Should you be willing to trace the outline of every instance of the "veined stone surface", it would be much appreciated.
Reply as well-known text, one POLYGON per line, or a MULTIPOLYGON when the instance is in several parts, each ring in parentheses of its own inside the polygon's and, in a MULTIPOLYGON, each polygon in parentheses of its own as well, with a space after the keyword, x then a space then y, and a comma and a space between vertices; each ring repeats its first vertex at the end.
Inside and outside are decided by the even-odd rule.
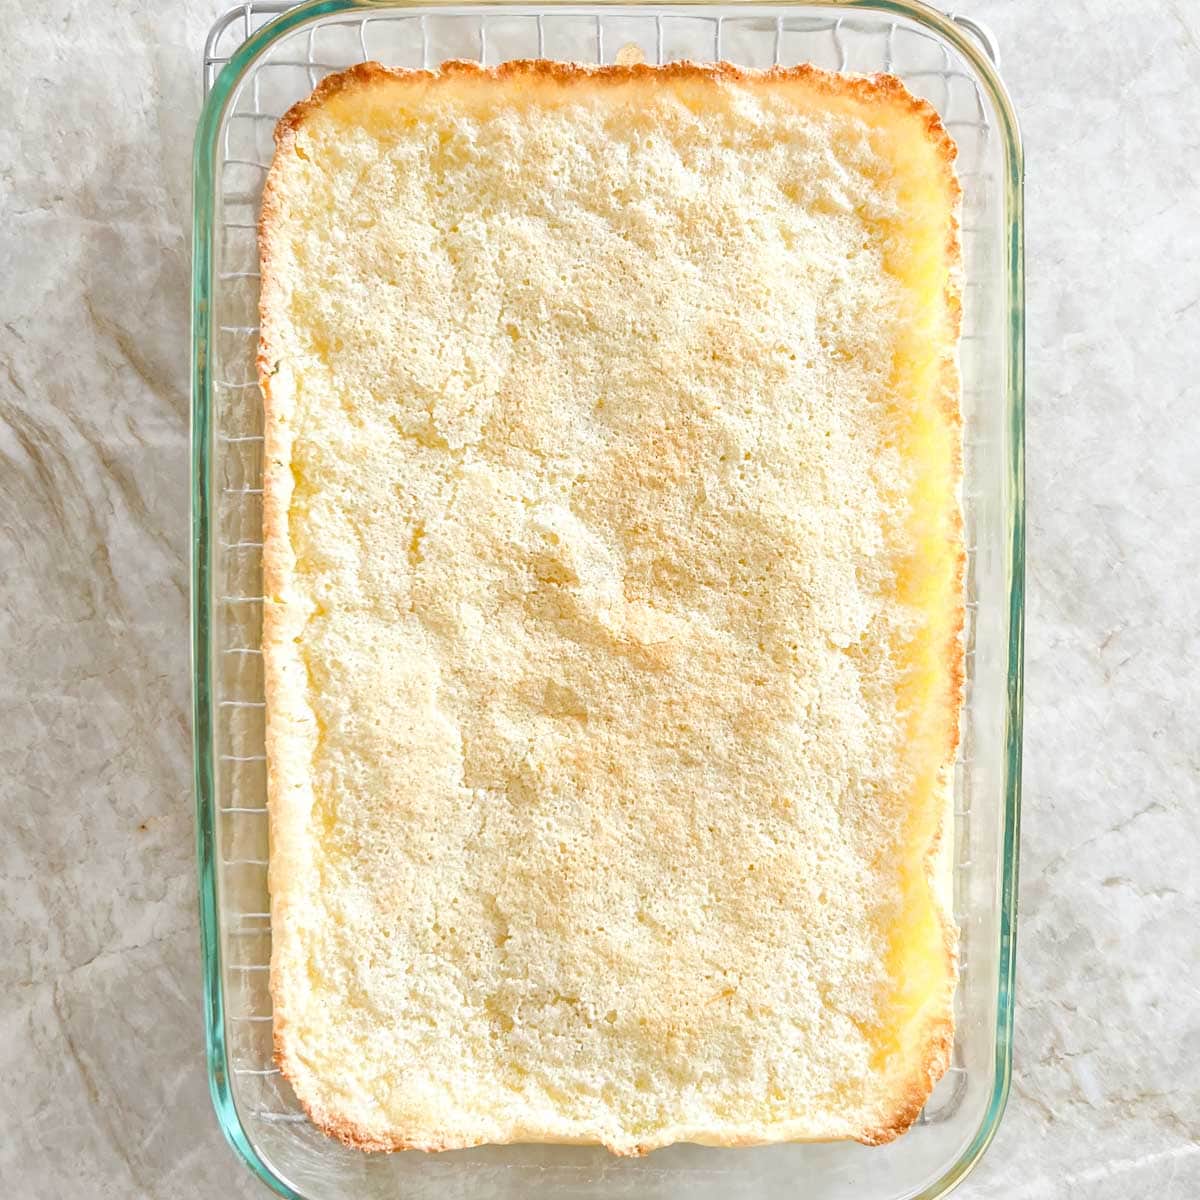
MULTIPOLYGON (((265 1194, 225 1147, 210 1108, 204 1075, 192 814, 188 621, 188 318, 191 142, 201 99, 199 60, 205 32, 224 2, 55 1, 40 6, 0 3, 0 730, 0 1112, 0 1191, 23 1200, 258 1197, 265 1194)), ((1196 582, 1200 572, 1200 209, 1200 7, 1180 0, 1085 0, 1066 9, 1034 0, 973 0, 957 7, 995 30, 1027 149, 1029 539, 1026 742, 1016 1045, 1012 1098, 996 1142, 958 1195, 970 1200, 1188 1200, 1200 1194, 1200 668, 1196 582)))

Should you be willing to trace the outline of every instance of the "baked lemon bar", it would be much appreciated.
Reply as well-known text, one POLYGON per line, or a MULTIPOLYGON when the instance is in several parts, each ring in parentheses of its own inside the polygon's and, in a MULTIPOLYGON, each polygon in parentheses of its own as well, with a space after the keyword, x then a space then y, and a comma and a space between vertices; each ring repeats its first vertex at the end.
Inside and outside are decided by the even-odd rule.
POLYGON ((281 121, 262 208, 261 380, 265 401, 265 617, 275 1049, 283 1071, 317 1125, 362 1148, 429 1150, 518 1141, 600 1143, 623 1155, 685 1141, 732 1146, 820 1138, 885 1143, 911 1124, 949 1060, 956 967, 947 849, 962 686, 963 561, 959 384, 958 200, 953 145, 933 110, 889 76, 849 77, 805 66, 752 73, 726 64, 603 67, 517 61, 492 70, 453 61, 434 73, 363 65, 329 78, 281 121))

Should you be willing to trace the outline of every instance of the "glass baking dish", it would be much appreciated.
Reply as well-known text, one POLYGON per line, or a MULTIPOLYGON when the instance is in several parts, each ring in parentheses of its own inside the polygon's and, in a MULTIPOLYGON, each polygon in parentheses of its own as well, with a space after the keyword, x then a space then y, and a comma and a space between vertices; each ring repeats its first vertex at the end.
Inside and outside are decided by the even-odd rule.
POLYGON ((1023 567, 1023 308, 1020 143, 1013 113, 995 69, 987 32, 907 0, 852 0, 783 4, 402 5, 346 0, 316 0, 295 8, 269 3, 241 4, 214 25, 204 56, 208 94, 196 141, 193 300, 193 623, 195 765, 208 1065, 212 1095, 223 1132, 250 1169, 280 1194, 305 1200, 594 1198, 876 1200, 943 1196, 968 1172, 995 1133, 1009 1085, 1021 738, 1023 567), (521 56, 608 63, 631 42, 652 62, 725 59, 752 67, 803 62, 858 72, 892 71, 936 106, 957 142, 963 191, 965 507, 968 549, 967 696, 955 791, 954 904, 962 935, 954 1062, 914 1128, 892 1145, 874 1149, 842 1143, 729 1150, 682 1145, 629 1161, 595 1148, 528 1145, 437 1154, 364 1155, 327 1138, 309 1124, 272 1061, 261 622, 261 405, 255 374, 257 306, 256 212, 277 118, 327 73, 370 57, 395 66, 422 66, 457 57, 494 63, 521 56))

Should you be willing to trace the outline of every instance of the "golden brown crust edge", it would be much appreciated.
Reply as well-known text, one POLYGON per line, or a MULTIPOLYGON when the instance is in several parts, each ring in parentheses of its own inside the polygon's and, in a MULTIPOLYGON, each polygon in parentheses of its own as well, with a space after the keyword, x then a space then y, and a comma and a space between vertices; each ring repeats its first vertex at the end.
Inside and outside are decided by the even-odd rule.
POLYGON ((275 137, 278 145, 302 126, 307 117, 341 93, 363 89, 383 81, 436 84, 451 80, 475 79, 497 81, 520 79, 566 86, 586 83, 621 84, 634 81, 679 80, 765 85, 804 81, 825 94, 853 98, 870 103, 893 102, 921 119, 932 142, 936 144, 956 193, 958 186, 951 170, 956 148, 933 105, 913 95, 898 77, 890 74, 854 75, 830 71, 804 62, 790 67, 744 68, 727 61, 705 64, 683 61, 656 66, 643 63, 596 65, 566 63, 541 59, 511 60, 490 68, 468 60, 448 60, 437 70, 389 68, 376 61, 367 61, 328 76, 318 84, 310 96, 294 104, 276 124, 275 137))
MULTIPOLYGON (((805 64, 756 70, 721 61, 713 64, 680 62, 657 66, 637 63, 596 66, 540 60, 514 60, 489 69, 470 61, 449 60, 438 71, 391 68, 369 61, 330 75, 280 119, 275 129, 276 153, 264 187, 258 233, 260 257, 260 339, 256 366, 264 402, 263 627, 264 683, 266 691, 270 876, 273 941, 270 984, 274 1015, 273 1040, 275 1059, 311 1121, 324 1132, 361 1151, 468 1149, 486 1140, 445 1139, 426 1141, 379 1135, 313 1101, 289 1044, 290 1006, 283 980, 296 954, 277 918, 289 902, 290 885, 296 883, 297 831, 289 822, 288 789, 296 782, 281 777, 279 745, 291 732, 278 714, 284 689, 287 628, 276 598, 286 585, 291 569, 287 516, 291 490, 290 445, 282 430, 290 400, 275 381, 279 365, 272 327, 272 305, 283 284, 276 274, 271 242, 282 204, 280 184, 285 156, 304 121, 339 94, 386 81, 435 84, 452 78, 523 79, 563 85, 662 80, 685 80, 764 85, 803 81, 830 95, 857 97, 862 102, 898 104, 920 119, 943 165, 953 214, 947 248, 950 277, 945 290, 947 337, 956 349, 961 317, 959 206, 961 190, 952 169, 957 150, 933 105, 912 95, 900 79, 892 75, 852 76, 805 64)), ((952 1003, 957 977, 957 931, 951 914, 939 903, 947 961, 946 1003, 930 1016, 926 1058, 910 1072, 891 1114, 853 1137, 863 1145, 883 1145, 909 1129, 949 1064, 954 1030, 952 1003)), ((965 612, 960 602, 946 652, 951 714, 945 770, 950 773, 957 749, 964 680, 963 628, 965 612)), ((955 476, 962 481, 960 382, 955 351, 943 363, 940 393, 943 413, 958 433, 955 476)), ((935 897, 938 844, 947 834, 951 804, 950 791, 926 858, 926 874, 935 897)), ((957 594, 963 596, 964 563, 961 508, 956 512, 957 541, 956 572, 957 594)), ((642 1155, 677 1138, 629 1147, 607 1145, 614 1154, 642 1155)), ((729 1146, 764 1144, 762 1139, 735 1136, 708 1144, 729 1146)))
POLYGON ((264 186, 258 230, 260 264, 259 339, 256 368, 264 405, 263 498, 263 619, 262 641, 265 693, 269 852, 268 876, 272 919, 272 953, 269 977, 273 1011, 273 1050, 281 1071, 301 1096, 304 1082, 290 1050, 291 998, 283 980, 294 975, 298 950, 284 915, 297 892, 304 861, 298 822, 293 819, 294 793, 303 787, 288 756, 281 752, 284 743, 297 737, 304 714, 293 711, 297 693, 289 695, 285 678, 300 665, 292 646, 289 617, 279 599, 290 583, 293 564, 288 525, 288 512, 292 491, 291 448, 287 425, 293 403, 290 375, 281 380, 282 347, 277 344, 274 317, 283 285, 271 240, 281 218, 280 178, 283 166, 282 155, 277 153, 264 186))
POLYGON ((926 1014, 925 1055, 897 1088, 894 1113, 854 1139, 865 1145, 878 1146, 895 1140, 912 1126, 950 1064, 954 1037, 953 1001, 958 981, 958 930, 952 914, 943 904, 937 878, 944 839, 952 837, 953 773, 961 736, 961 717, 965 688, 965 588, 966 560, 961 492, 963 475, 961 377, 957 354, 962 321, 961 252, 961 186, 951 167, 958 151, 935 115, 940 135, 935 141, 947 167, 950 216, 946 253, 949 276, 943 293, 944 343, 950 348, 943 358, 935 400, 953 434, 953 480, 956 502, 949 531, 953 546, 953 593, 959 598, 943 649, 947 678, 945 748, 939 774, 939 789, 942 795, 938 822, 924 859, 925 874, 941 924, 946 967, 942 1001, 935 1010, 926 1014))

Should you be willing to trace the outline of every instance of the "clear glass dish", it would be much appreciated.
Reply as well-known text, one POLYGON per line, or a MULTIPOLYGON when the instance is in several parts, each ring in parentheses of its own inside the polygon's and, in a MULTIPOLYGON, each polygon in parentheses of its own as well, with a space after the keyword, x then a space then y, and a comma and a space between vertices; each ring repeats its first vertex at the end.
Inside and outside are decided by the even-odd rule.
POLYGON ((895 1200, 943 1196, 967 1173, 995 1133, 1009 1085, 1021 739, 1023 569, 1023 307, 1020 142, 985 32, 908 0, 821 0, 791 4, 402 5, 348 0, 316 0, 293 9, 274 3, 244 3, 216 23, 206 50, 207 98, 196 141, 193 300, 193 621, 195 765, 208 1065, 213 1100, 225 1136, 256 1175, 283 1196, 307 1200, 430 1198, 597 1200, 624 1194, 646 1200, 771 1200, 895 1200), (954 1063, 911 1132, 882 1149, 843 1143, 729 1150, 677 1145, 640 1160, 617 1160, 601 1149, 554 1146, 493 1147, 439 1155, 364 1155, 328 1139, 309 1124, 272 1062, 261 651, 261 409, 254 364, 257 329, 257 208, 277 117, 329 72, 369 57, 400 66, 430 65, 455 56, 493 63, 520 56, 608 63, 630 42, 650 61, 726 59, 752 67, 803 61, 860 72, 892 71, 937 107, 958 144, 964 199, 964 324, 965 508, 968 546, 967 699, 955 797, 955 911, 963 933, 954 1063))

